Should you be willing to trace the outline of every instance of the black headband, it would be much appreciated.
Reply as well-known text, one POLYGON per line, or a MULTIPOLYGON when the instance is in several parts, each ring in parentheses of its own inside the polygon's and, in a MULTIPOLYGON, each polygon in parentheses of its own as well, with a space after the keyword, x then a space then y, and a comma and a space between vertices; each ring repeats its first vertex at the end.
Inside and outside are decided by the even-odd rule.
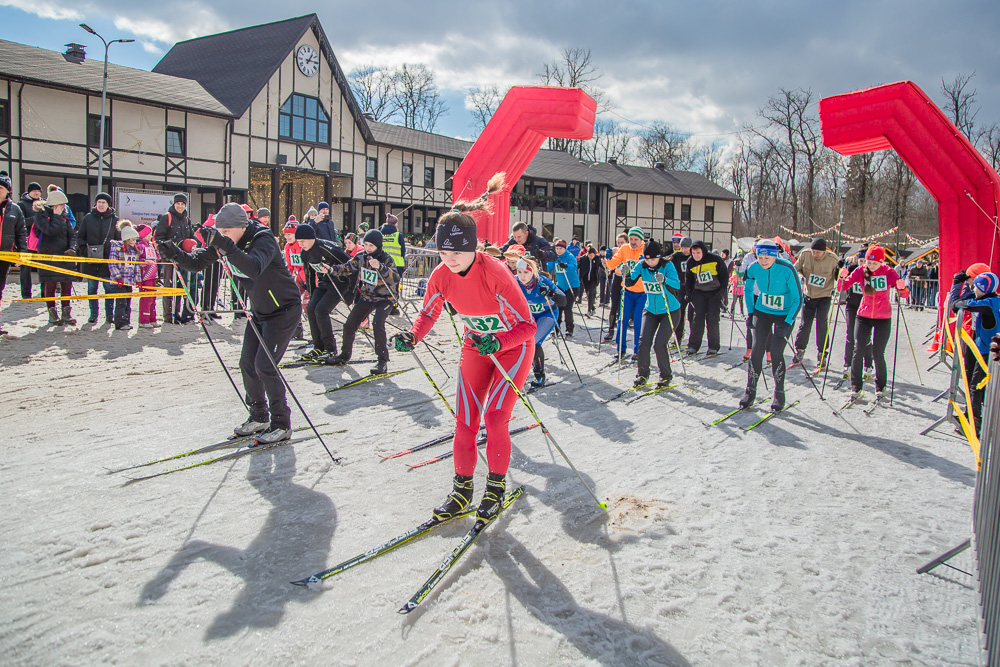
POLYGON ((436 233, 436 244, 438 250, 465 252, 475 252, 478 244, 476 225, 462 226, 452 223, 437 224, 436 233))

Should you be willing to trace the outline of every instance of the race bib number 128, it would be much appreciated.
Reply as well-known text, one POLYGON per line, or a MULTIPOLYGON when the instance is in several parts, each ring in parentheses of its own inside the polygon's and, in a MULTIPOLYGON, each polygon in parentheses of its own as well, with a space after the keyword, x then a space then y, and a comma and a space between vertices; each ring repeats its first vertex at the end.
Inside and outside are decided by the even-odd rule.
POLYGON ((508 330, 502 319, 497 315, 470 316, 464 315, 459 315, 468 328, 480 333, 489 333, 504 332, 508 330))

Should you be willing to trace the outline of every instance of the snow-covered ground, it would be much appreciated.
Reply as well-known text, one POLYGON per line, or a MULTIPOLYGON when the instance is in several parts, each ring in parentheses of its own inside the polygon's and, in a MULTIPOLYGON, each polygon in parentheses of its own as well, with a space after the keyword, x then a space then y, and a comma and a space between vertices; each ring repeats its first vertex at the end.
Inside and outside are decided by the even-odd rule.
MULTIPOLYGON (((532 395, 544 423, 611 509, 602 513, 538 429, 516 436, 509 485, 524 484, 528 493, 480 540, 423 605, 407 617, 396 614, 472 522, 451 526, 327 581, 320 592, 289 585, 421 523, 450 488, 450 461, 411 470, 405 466, 449 450, 448 444, 385 462, 378 457, 450 431, 452 422, 419 370, 331 394, 316 392, 367 372, 367 366, 286 371, 296 393, 343 464, 335 466, 315 440, 128 485, 108 468, 155 459, 223 439, 246 415, 197 324, 116 333, 107 326, 49 327, 35 304, 15 304, 2 312, 10 336, 0 340, 0 420, 5 446, 0 472, 4 511, 0 513, 0 651, 5 665, 115 664, 762 665, 978 664, 976 607, 972 579, 948 568, 917 576, 915 568, 969 536, 974 473, 973 454, 949 427, 919 435, 945 408, 931 400, 948 380, 919 349, 933 314, 907 312, 926 386, 918 386, 905 336, 900 338, 895 405, 867 417, 858 406, 839 418, 830 411, 847 397, 828 381, 823 404, 799 368, 789 371, 788 395, 800 405, 748 434, 738 429, 756 418, 746 413, 711 429, 702 424, 733 408, 745 380, 738 332, 728 352, 729 321, 723 320, 723 357, 687 366, 688 381, 676 391, 627 405, 598 403, 631 383, 633 371, 593 373, 611 357, 590 344, 581 326, 569 346, 587 384, 581 387, 547 342, 550 376, 573 378, 532 395)), ((243 327, 226 319, 211 329, 230 368, 235 369, 243 327)), ((429 337, 454 378, 457 344, 446 320, 429 337)), ((454 385, 422 349, 421 358, 452 400, 454 385)), ((411 357, 395 354, 390 369, 414 367, 411 357)), ((968 572, 972 558, 967 551, 952 562, 968 572)), ((531 422, 526 410, 518 406, 513 426, 531 422)), ((374 358, 362 341, 355 358, 374 358)), ((479 466, 476 498, 486 472, 479 466)), ((835 347, 842 353, 843 321, 835 347)))

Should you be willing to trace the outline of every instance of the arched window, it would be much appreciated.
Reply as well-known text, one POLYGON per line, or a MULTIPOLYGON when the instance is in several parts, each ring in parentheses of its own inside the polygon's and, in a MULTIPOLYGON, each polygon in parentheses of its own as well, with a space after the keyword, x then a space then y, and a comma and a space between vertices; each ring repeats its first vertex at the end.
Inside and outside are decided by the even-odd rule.
POLYGON ((286 101, 279 110, 279 137, 289 139, 314 143, 328 144, 330 127, 329 117, 326 113, 320 101, 315 98, 293 93, 286 101))

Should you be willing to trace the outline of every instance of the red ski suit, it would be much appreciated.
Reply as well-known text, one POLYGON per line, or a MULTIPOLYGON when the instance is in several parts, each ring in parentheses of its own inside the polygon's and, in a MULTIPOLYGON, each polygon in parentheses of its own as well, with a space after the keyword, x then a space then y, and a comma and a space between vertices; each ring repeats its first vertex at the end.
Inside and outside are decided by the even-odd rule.
POLYGON ((467 335, 470 330, 493 334, 501 346, 496 358, 518 386, 523 386, 531 366, 536 326, 523 293, 505 263, 486 254, 477 252, 474 261, 465 276, 454 273, 443 264, 436 267, 429 278, 423 306, 411 330, 418 342, 427 334, 439 316, 446 300, 456 309, 458 321, 466 327, 466 337, 461 353, 457 390, 454 447, 455 473, 471 477, 476 467, 476 440, 482 414, 487 433, 487 459, 490 473, 507 474, 511 451, 509 420, 517 396, 488 356, 480 356, 467 335))

